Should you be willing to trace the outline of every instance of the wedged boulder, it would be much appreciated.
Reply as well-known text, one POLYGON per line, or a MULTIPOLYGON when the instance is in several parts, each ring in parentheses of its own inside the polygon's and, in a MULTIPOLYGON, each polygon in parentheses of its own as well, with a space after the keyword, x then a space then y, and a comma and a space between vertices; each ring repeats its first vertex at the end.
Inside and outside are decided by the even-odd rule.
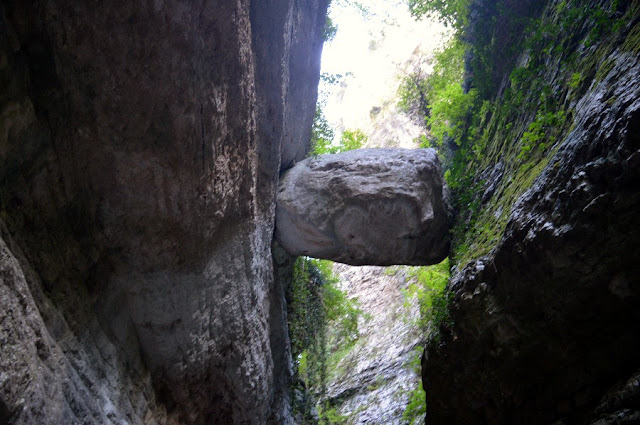
POLYGON ((449 234, 451 211, 438 157, 433 149, 363 149, 341 153, 308 158, 294 166, 282 176, 279 186, 276 210, 276 239, 291 254, 327 259, 353 265, 389 265, 394 264, 425 265, 437 263, 447 256, 449 248, 449 234))

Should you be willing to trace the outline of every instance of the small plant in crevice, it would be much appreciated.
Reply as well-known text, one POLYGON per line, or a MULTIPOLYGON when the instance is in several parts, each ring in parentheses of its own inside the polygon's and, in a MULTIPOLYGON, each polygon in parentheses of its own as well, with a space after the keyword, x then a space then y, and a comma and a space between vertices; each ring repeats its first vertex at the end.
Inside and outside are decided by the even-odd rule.
POLYGON ((561 110, 556 112, 538 112, 534 120, 523 134, 521 140, 521 150, 517 157, 518 159, 523 160, 527 158, 531 153, 532 149, 536 148, 543 152, 550 144, 556 143, 557 138, 556 133, 558 128, 563 124, 566 118, 565 112, 561 110))
POLYGON ((575 72, 573 73, 572 73, 568 83, 568 87, 573 90, 575 90, 579 88, 582 84, 584 80, 584 76, 579 72, 575 72))
MULTIPOLYGON (((426 394, 422 385, 421 379, 419 379, 412 390, 407 390, 403 391, 404 395, 407 397, 408 401, 403 413, 402 418, 403 423, 412 425, 417 423, 419 424, 423 424, 426 413, 426 394)), ((421 346, 415 348, 411 354, 410 361, 408 366, 415 372, 417 376, 420 376, 421 365, 421 361, 423 350, 421 346)))
POLYGON ((427 338, 439 340, 439 329, 440 325, 450 322, 448 307, 451 297, 450 291, 446 288, 450 275, 449 259, 447 258, 440 263, 432 266, 412 267, 407 267, 406 272, 407 277, 411 282, 403 292, 405 308, 409 309, 412 302, 416 302, 419 310, 419 317, 415 320, 414 324, 424 331, 427 338))
POLYGON ((344 415, 340 414, 337 408, 330 405, 327 401, 318 409, 319 423, 321 425, 345 425, 349 424, 351 417, 350 415, 344 415))
POLYGON ((421 382, 416 387, 416 388, 409 393, 409 401, 403 413, 402 418, 403 422, 407 424, 413 424, 417 421, 422 422, 426 414, 427 407, 426 404, 426 393, 421 382))

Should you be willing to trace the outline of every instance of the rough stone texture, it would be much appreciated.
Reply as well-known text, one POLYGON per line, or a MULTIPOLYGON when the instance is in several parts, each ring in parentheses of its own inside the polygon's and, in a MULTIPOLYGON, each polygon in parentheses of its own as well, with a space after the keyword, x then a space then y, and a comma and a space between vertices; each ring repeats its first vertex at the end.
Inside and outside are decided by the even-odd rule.
POLYGON ((37 2, 3 2, 0 6, 0 216, 4 222, 0 289, 1 321, 0 423, 278 423, 290 421, 281 384, 290 369, 286 356, 281 289, 274 283, 271 253, 276 182, 281 164, 302 158, 314 113, 326 0, 163 2, 118 1, 98 2, 45 0, 37 2))
POLYGON ((616 50, 609 57, 613 67, 601 82, 593 84, 576 105, 574 127, 547 167, 511 211, 505 235, 488 257, 479 259, 455 274, 450 285, 455 295, 452 311, 453 326, 444 328, 441 343, 429 345, 423 364, 423 380, 427 394, 427 423, 432 424, 582 424, 589 423, 606 424, 637 423, 640 411, 637 370, 640 366, 640 311, 638 307, 640 262, 638 218, 640 214, 640 97, 640 60, 635 53, 616 50))
POLYGON ((2 349, 0 359, 0 423, 44 424, 48 423, 73 424, 81 419, 86 423, 134 423, 157 424, 166 422, 165 408, 156 402, 149 374, 140 364, 125 364, 119 348, 112 344, 105 336, 95 316, 89 318, 80 332, 74 332, 50 299, 43 293, 40 278, 27 264, 20 251, 10 239, 4 226, 0 224, 2 236, 0 240, 0 312, 0 342, 2 349))
POLYGON ((309 158, 297 164, 282 177, 278 191, 276 213, 276 239, 291 254, 322 258, 353 265, 381 265, 402 264, 421 265, 437 263, 447 256, 449 245, 448 235, 451 213, 438 159, 434 149, 362 149, 343 153, 309 158))
POLYGON ((348 423, 355 425, 374 424, 397 425, 403 424, 402 416, 409 402, 410 393, 421 384, 419 374, 414 362, 421 353, 422 333, 416 322, 420 315, 418 306, 414 303, 405 303, 404 293, 410 282, 403 267, 394 268, 391 274, 388 268, 373 266, 354 267, 335 263, 334 272, 339 276, 341 289, 345 290, 350 298, 355 298, 366 317, 358 322, 358 340, 329 372, 327 380, 326 401, 342 415, 350 417, 348 423))
POLYGON ((276 390, 276 398, 280 404, 270 419, 269 425, 292 425, 296 423, 292 415, 292 386, 294 370, 287 318, 287 302, 285 296, 285 291, 293 279, 294 266, 296 259, 280 247, 274 240, 272 246, 274 272, 274 289, 270 294, 270 303, 272 322, 270 329, 270 338, 272 354, 275 362, 282 369, 280 373, 274 374, 274 386, 276 390))

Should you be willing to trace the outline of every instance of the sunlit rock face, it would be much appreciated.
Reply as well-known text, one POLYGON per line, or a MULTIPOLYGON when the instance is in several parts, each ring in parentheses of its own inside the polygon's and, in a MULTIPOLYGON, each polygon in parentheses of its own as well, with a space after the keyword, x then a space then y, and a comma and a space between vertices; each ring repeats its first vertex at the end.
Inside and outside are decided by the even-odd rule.
POLYGON ((276 215, 276 238, 285 249, 295 255, 306 255, 353 265, 384 265, 399 264, 422 265, 437 263, 447 256, 449 244, 448 233, 451 215, 445 186, 442 179, 440 163, 433 149, 410 150, 406 149, 362 149, 331 155, 324 155, 304 160, 288 171, 281 180, 278 192, 276 215))
POLYGON ((348 349, 330 369, 327 375, 327 391, 321 402, 327 402, 342 415, 351 417, 351 425, 383 424, 388 425, 400 425, 409 423, 402 420, 403 413, 410 402, 410 392, 421 385, 418 372, 412 363, 416 359, 423 335, 417 324, 420 316, 419 306, 406 296, 406 292, 412 280, 408 277, 404 267, 350 266, 336 263, 333 270, 339 277, 341 287, 345 289, 349 296, 356 299, 365 316, 358 324, 358 338, 352 348, 348 349))

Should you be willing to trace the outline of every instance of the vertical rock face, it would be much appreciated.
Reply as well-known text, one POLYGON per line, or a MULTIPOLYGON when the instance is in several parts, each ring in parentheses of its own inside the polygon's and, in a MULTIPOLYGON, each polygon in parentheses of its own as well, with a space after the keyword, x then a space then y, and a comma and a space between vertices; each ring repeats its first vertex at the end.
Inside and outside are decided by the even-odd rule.
MULTIPOLYGON (((488 255, 476 259, 455 273, 450 286, 455 295, 451 313, 453 325, 442 328, 442 340, 428 346, 423 363, 423 380, 427 395, 427 422, 431 424, 587 424, 637 423, 640 416, 638 373, 640 366, 640 314, 638 309, 640 265, 638 219, 640 212, 640 90, 638 2, 623 11, 633 19, 621 21, 620 31, 598 45, 601 61, 595 76, 586 67, 580 70, 587 79, 581 92, 576 91, 566 100, 572 107, 570 131, 550 157, 546 167, 513 206, 503 235, 488 255)), ((554 90, 561 90, 561 62, 550 62, 544 72, 554 90)), ((508 164, 496 164, 493 182, 487 182, 487 200, 505 195, 495 188, 508 164)), ((577 51, 577 55, 589 55, 595 48, 577 51)))
POLYGON ((0 422, 21 423, 268 423, 288 423, 285 394, 278 386, 288 371, 280 294, 274 286, 270 244, 273 233, 275 189, 280 165, 302 158, 313 118, 326 1, 282 2, 110 2, 100 3, 43 1, 32 5, 11 1, 0 6, 0 203, 2 227, 1 335, 0 422))
POLYGON ((404 294, 410 282, 402 267, 394 269, 372 266, 353 267, 337 263, 333 270, 339 275, 341 286, 345 287, 349 296, 357 299, 359 306, 368 317, 358 323, 358 339, 328 372, 326 402, 344 416, 349 418, 348 423, 355 425, 374 424, 398 425, 408 422, 401 419, 410 400, 410 392, 421 385, 418 369, 413 365, 420 354, 421 331, 415 323, 420 314, 417 304, 412 305, 404 294))

